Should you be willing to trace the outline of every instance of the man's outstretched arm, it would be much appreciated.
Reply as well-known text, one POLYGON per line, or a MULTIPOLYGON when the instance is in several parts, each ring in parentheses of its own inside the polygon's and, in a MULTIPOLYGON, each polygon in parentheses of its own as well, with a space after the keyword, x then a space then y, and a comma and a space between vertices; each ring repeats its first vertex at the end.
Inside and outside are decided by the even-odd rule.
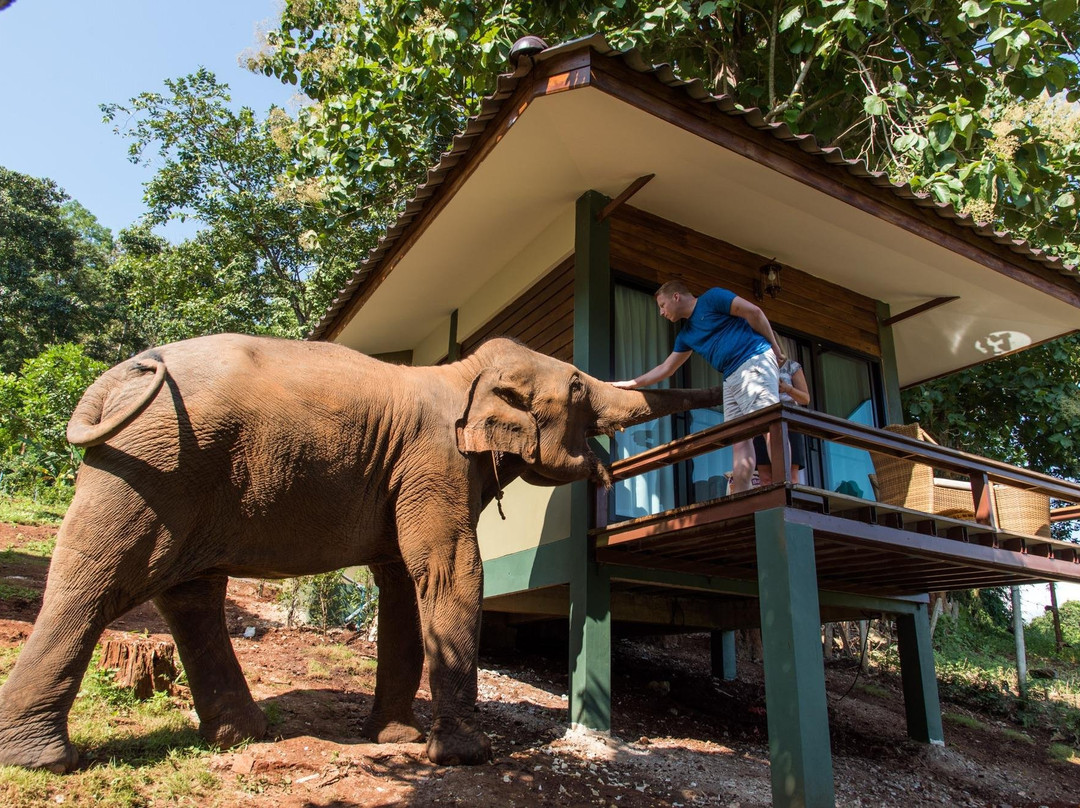
POLYGON ((673 352, 659 365, 641 375, 629 380, 615 381, 611 382, 614 386, 626 389, 635 389, 649 386, 670 377, 690 358, 692 351, 673 352))

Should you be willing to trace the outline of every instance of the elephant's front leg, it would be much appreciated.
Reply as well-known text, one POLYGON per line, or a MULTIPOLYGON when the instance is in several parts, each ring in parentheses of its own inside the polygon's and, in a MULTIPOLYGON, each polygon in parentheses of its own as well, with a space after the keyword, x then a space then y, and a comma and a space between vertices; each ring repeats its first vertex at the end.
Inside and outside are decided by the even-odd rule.
POLYGON ((424 736, 413 711, 413 704, 421 679, 424 655, 415 587, 403 562, 371 566, 379 593, 378 616, 378 665, 373 709, 362 729, 363 735, 380 743, 409 743, 421 741, 424 736))
POLYGON ((477 662, 482 594, 483 572, 474 527, 446 527, 446 509, 418 533, 399 530, 399 540, 404 558, 416 586, 433 704, 433 721, 426 752, 433 763, 446 765, 477 764, 491 760, 491 740, 479 729, 474 715, 477 692, 477 662))

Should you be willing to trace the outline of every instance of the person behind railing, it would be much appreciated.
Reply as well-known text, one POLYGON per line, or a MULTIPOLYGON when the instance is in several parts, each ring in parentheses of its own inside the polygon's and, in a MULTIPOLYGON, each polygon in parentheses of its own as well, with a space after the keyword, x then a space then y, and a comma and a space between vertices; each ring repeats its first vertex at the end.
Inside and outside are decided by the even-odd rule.
MULTIPOLYGON (((683 281, 673 280, 662 285, 655 294, 660 315, 672 322, 686 320, 675 339, 674 351, 660 364, 634 379, 611 382, 617 387, 632 389, 649 386, 670 377, 697 351, 724 377, 724 415, 725 421, 763 408, 779 402, 778 370, 787 359, 767 318, 759 307, 725 289, 713 287, 696 298, 683 281)), ((746 440, 733 445, 733 492, 749 490, 755 463, 752 440, 746 440)))
MULTIPOLYGON (((809 405, 810 395, 804 371, 800 363, 792 359, 787 359, 779 369, 779 398, 782 403, 803 406, 809 405)), ((764 437, 759 435, 754 438, 754 447, 759 481, 762 486, 773 483, 769 449, 764 437)), ((805 467, 805 437, 797 433, 789 433, 791 460, 791 482, 799 482, 798 471, 805 467)))

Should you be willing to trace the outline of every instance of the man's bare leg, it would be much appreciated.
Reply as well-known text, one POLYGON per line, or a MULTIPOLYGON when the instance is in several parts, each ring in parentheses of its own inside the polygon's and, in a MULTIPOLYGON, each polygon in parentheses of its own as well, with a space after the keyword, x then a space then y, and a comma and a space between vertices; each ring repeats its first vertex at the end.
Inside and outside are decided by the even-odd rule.
POLYGON ((733 462, 732 493, 750 490, 753 472, 756 465, 756 459, 752 439, 733 444, 733 462))

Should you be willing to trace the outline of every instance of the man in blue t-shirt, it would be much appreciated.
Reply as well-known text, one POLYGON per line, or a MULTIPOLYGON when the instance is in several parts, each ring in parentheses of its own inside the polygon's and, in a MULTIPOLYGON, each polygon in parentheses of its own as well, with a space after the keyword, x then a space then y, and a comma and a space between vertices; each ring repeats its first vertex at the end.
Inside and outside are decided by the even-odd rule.
MULTIPOLYGON (((769 322, 760 308, 726 289, 713 288, 696 298, 684 283, 676 280, 667 282, 658 289, 655 295, 661 316, 673 322, 685 319, 685 323, 676 337, 674 350, 664 362, 634 379, 612 382, 617 387, 632 389, 652 385, 673 375, 696 350, 723 376, 725 421, 779 402, 778 369, 786 359, 769 322)), ((751 439, 733 445, 733 491, 749 490, 756 460, 751 439)))

